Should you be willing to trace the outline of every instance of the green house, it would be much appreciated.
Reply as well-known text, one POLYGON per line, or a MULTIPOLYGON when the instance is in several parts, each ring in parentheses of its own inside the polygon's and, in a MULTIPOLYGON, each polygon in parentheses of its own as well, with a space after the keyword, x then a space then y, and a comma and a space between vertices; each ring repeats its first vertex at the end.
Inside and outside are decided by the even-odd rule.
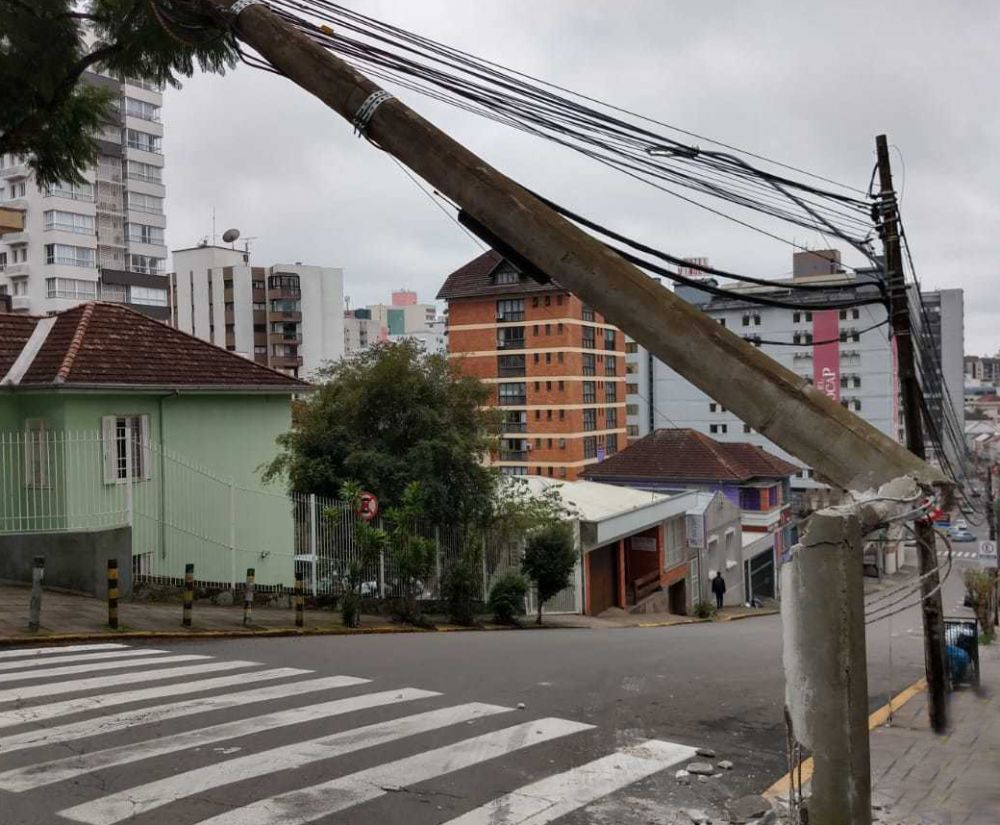
POLYGON ((293 578, 294 536, 293 502, 284 492, 261 484, 260 469, 276 455, 276 438, 291 428, 291 397, 308 389, 303 382, 186 334, 119 304, 88 303, 43 319, 0 312, 0 535, 45 531, 85 531, 125 525, 132 526, 132 569, 135 576, 176 580, 184 576, 184 564, 193 563, 198 581, 224 583, 241 580, 247 567, 254 567, 260 584, 291 584, 293 578))

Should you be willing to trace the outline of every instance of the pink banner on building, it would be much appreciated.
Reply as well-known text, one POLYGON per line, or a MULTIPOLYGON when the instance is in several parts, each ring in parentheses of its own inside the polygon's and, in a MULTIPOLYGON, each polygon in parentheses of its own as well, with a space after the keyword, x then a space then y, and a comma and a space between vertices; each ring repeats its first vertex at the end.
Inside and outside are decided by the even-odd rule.
POLYGON ((840 364, 839 341, 839 313, 835 310, 813 312, 813 375, 814 385, 834 401, 840 401, 840 364))

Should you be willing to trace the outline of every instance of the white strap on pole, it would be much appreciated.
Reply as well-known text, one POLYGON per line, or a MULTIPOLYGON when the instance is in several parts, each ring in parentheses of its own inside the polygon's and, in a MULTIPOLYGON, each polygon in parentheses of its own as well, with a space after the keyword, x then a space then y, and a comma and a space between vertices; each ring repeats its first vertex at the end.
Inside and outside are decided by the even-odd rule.
POLYGON ((268 4, 263 0, 237 0, 228 8, 228 13, 235 17, 237 17, 248 7, 252 5, 260 5, 267 6, 268 4))
POLYGON ((356 134, 360 136, 365 134, 371 118, 379 105, 393 97, 391 94, 384 90, 377 90, 368 96, 358 109, 352 121, 353 126, 356 134))

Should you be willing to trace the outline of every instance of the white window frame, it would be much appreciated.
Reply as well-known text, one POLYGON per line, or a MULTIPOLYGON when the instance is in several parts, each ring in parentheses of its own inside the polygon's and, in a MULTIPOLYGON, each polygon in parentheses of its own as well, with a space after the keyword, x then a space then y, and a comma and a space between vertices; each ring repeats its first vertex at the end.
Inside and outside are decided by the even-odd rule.
POLYGON ((25 487, 37 489, 49 488, 51 484, 49 469, 49 444, 47 423, 45 419, 33 418, 25 420, 24 461, 24 475, 25 487))
POLYGON ((146 414, 103 415, 102 422, 103 472, 104 484, 126 484, 130 481, 138 481, 149 480, 152 476, 150 437, 150 416, 146 414), (125 450, 126 444, 131 444, 131 449, 125 450), (128 477, 131 468, 131 479, 128 477))

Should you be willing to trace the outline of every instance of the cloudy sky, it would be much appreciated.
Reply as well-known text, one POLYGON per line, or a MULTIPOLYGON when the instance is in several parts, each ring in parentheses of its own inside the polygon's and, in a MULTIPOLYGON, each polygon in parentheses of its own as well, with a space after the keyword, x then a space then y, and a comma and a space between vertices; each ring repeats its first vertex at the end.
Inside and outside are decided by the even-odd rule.
MULTIPOLYGON (((889 135, 908 235, 924 287, 962 287, 966 294, 966 352, 993 353, 1000 347, 1000 263, 996 252, 1000 226, 1000 111, 998 104, 1000 3, 990 0, 860 2, 856 0, 738 0, 694 3, 671 0, 381 0, 346 0, 352 8, 489 59, 664 121, 865 189, 874 161, 874 135, 889 135)), ((211 233, 214 207, 219 231, 234 225, 251 241, 256 265, 293 261, 343 267, 352 307, 386 300, 392 288, 409 287, 430 299, 448 273, 478 253, 480 249, 385 156, 357 137, 342 119, 286 80, 243 66, 225 77, 197 76, 165 98, 169 246, 180 249, 211 233)), ((716 266, 766 277, 787 275, 793 249, 616 174, 561 148, 404 91, 399 96, 514 179, 608 225, 682 256, 706 256, 716 266)), ((799 227, 771 225, 797 244, 821 247, 824 239, 799 227)))

